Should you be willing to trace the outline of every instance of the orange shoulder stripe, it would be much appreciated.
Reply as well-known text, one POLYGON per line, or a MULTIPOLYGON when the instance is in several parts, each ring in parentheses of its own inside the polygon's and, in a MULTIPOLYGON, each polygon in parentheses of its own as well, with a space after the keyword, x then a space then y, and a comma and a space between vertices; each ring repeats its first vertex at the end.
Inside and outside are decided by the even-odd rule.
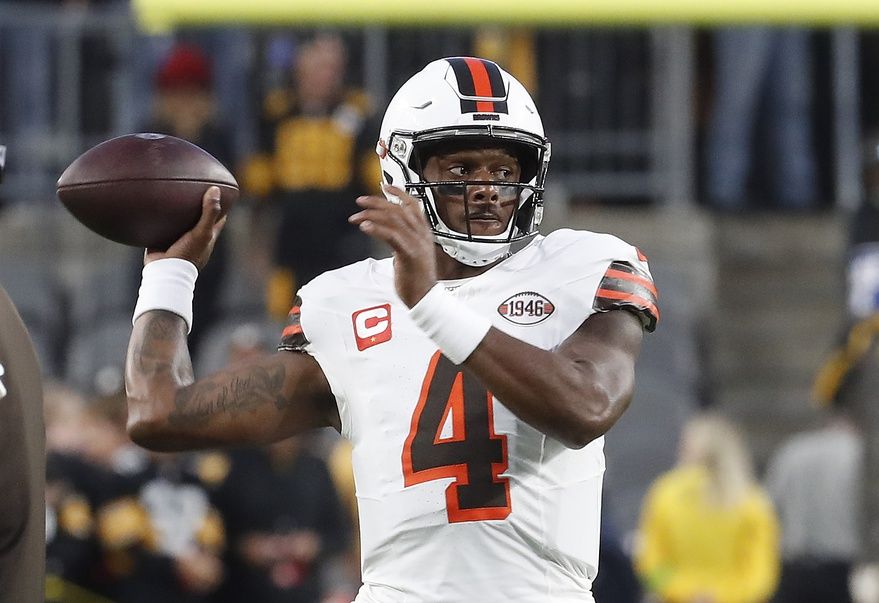
POLYGON ((644 277, 634 273, 630 273, 610 268, 605 272, 605 275, 632 281, 648 289, 653 295, 658 297, 658 292, 653 282, 644 277))
POLYGON ((282 337, 286 337, 303 333, 302 327, 298 324, 293 324, 295 325, 290 325, 285 328, 282 332, 282 337))
POLYGON ((623 301, 631 302, 635 307, 643 307, 652 313, 658 321, 660 315, 659 312, 658 307, 652 302, 634 294, 605 289, 598 289, 596 296, 623 301))

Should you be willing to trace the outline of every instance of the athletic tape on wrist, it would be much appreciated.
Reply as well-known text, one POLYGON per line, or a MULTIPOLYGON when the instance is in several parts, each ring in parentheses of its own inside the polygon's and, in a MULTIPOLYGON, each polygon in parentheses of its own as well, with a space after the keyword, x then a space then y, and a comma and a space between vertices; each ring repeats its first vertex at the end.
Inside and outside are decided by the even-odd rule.
POLYGON ((491 327, 491 322, 454 298, 439 282, 414 306, 410 309, 409 314, 413 320, 434 342, 453 363, 461 364, 471 355, 491 327))
POLYGON ((166 258, 153 261, 144 266, 139 294, 132 321, 132 325, 142 313, 154 310, 163 310, 171 312, 183 318, 187 326, 187 332, 191 331, 193 316, 192 303, 195 285, 199 270, 189 261, 177 258, 166 258))

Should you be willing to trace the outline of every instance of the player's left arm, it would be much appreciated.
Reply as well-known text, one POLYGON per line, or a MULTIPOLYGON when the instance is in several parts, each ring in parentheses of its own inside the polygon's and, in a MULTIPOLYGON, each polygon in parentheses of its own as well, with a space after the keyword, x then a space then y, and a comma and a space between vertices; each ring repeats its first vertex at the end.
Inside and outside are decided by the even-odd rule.
MULTIPOLYGON (((580 448, 607 432, 628 407, 634 391, 634 368, 642 340, 643 326, 639 316, 624 309, 613 309, 591 315, 559 348, 550 351, 535 347, 491 327, 463 364, 516 416, 569 447, 580 448)), ((377 196, 361 197, 356 200, 363 210, 350 218, 363 231, 389 244, 394 249, 395 283, 398 295, 412 309, 437 283, 434 242, 419 203, 399 188, 387 186, 387 192, 400 200, 401 204, 392 204, 377 196)))
POLYGON ((627 409, 634 392, 634 368, 641 346, 643 327, 637 315, 624 310, 592 314, 560 347, 553 351, 543 350, 492 328, 464 363, 506 407, 524 421, 572 448, 580 448, 607 432, 627 409))

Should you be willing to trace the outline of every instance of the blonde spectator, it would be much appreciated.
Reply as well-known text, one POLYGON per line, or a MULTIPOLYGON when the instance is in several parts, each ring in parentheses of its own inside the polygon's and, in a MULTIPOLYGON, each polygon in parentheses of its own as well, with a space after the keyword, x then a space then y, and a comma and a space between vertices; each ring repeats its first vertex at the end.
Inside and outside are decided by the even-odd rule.
POLYGON ((768 497, 754 480, 749 455, 738 432, 730 423, 718 417, 701 416, 691 420, 685 427, 681 439, 678 467, 660 477, 647 494, 640 524, 641 542, 636 555, 636 568, 649 591, 666 603, 756 603, 768 600, 776 588, 779 574, 779 533, 777 519, 768 497))
POLYGON ((44 389, 44 398, 43 411, 45 423, 46 443, 48 452, 56 452, 76 455, 82 453, 87 444, 84 427, 86 420, 87 405, 84 397, 78 392, 67 386, 57 382, 46 382, 44 389))

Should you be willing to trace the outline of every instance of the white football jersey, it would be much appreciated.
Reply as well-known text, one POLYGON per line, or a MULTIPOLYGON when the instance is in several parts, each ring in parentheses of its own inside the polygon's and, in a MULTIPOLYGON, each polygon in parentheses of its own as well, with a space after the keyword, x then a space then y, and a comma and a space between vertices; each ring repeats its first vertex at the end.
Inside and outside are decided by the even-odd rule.
MULTIPOLYGON (((351 440, 361 531, 363 584, 356 603, 590 602, 591 583, 597 572, 602 475, 604 470, 603 437, 576 451, 518 419, 473 376, 450 362, 408 317, 408 310, 395 293, 392 259, 363 261, 318 277, 301 289, 279 349, 308 352, 319 362, 336 398, 344 435, 351 440)), ((563 230, 533 240, 529 245, 477 277, 444 283, 456 298, 490 319, 495 328, 541 349, 555 349, 593 313, 621 308, 635 312, 650 331, 657 321, 656 292, 643 254, 612 235, 563 230)))

